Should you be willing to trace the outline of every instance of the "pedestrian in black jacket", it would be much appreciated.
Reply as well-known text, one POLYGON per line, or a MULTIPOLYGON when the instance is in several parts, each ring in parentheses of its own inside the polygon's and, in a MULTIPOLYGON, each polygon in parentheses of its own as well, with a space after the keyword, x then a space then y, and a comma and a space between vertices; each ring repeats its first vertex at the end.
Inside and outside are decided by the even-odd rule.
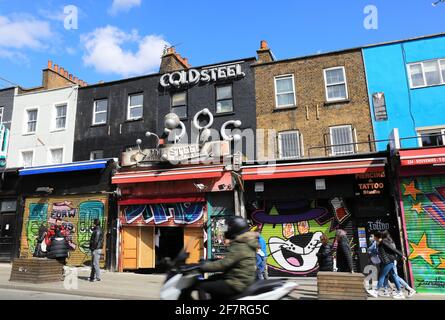
POLYGON ((101 281, 100 274, 100 267, 99 263, 102 252, 103 244, 103 231, 100 225, 100 219, 94 219, 93 224, 93 231, 90 240, 90 249, 92 256, 91 268, 90 281, 92 282, 97 281, 101 281))
POLYGON ((336 233, 337 248, 336 251, 336 263, 338 272, 349 272, 353 273, 353 266, 351 249, 349 243, 345 230, 338 229, 336 233))
POLYGON ((391 281, 395 284, 397 291, 396 295, 392 296, 396 299, 403 299, 404 297, 403 292, 402 294, 399 278, 395 273, 394 268, 394 262, 400 258, 406 259, 403 254, 403 253, 396 249, 395 244, 388 238, 383 236, 381 232, 377 232, 373 235, 377 242, 377 248, 379 256, 381 260, 381 268, 380 268, 378 284, 376 290, 368 290, 369 294, 375 297, 379 297, 379 291, 384 285, 385 279, 388 275, 391 281))
POLYGON ((332 272, 333 270, 333 264, 332 245, 328 242, 328 238, 324 233, 320 238, 322 245, 319 250, 317 254, 318 261, 319 267, 319 271, 325 271, 332 272))

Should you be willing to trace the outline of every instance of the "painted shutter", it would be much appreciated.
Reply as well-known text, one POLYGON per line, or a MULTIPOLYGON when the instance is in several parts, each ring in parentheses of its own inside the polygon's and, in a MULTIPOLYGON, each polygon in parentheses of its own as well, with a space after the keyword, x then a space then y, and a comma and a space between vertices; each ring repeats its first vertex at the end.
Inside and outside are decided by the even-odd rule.
POLYGON ((412 276, 416 290, 421 293, 445 293, 445 177, 441 176, 432 176, 430 177, 418 177, 402 179, 400 185, 403 203, 409 253, 408 257, 412 276))

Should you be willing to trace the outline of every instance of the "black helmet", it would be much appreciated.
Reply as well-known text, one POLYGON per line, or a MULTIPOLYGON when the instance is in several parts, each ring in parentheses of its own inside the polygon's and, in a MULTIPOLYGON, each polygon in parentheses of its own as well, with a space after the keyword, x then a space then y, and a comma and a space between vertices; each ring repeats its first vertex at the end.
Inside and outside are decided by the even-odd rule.
POLYGON ((227 219, 226 223, 227 229, 225 233, 225 238, 232 240, 237 236, 249 231, 249 225, 246 220, 241 217, 237 216, 235 216, 227 219))

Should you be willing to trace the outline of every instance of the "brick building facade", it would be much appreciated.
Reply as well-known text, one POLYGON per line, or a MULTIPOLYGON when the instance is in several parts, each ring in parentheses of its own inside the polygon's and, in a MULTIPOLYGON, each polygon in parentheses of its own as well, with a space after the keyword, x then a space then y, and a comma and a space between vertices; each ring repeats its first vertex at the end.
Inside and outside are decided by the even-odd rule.
POLYGON ((258 148, 257 159, 318 157, 356 153, 370 152, 374 150, 374 146, 370 141, 374 140, 373 131, 368 103, 368 99, 364 66, 360 49, 329 53, 278 61, 274 61, 272 54, 267 55, 270 50, 264 41, 258 51, 258 62, 254 67, 256 90, 257 129, 273 129, 273 130, 257 136, 258 148), (295 141, 292 141, 292 135, 282 139, 283 132, 296 132, 295 141), (282 150, 290 147, 299 149, 296 151, 282 150), (358 144, 344 145, 353 142, 358 144), (340 129, 333 133, 334 128, 340 129))

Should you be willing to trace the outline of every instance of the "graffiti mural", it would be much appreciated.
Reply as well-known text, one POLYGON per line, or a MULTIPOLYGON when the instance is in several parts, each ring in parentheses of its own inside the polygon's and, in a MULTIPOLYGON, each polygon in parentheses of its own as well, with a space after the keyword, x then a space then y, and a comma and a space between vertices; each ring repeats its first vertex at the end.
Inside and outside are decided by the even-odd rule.
POLYGON ((406 222, 406 229, 408 240, 410 253, 408 258, 411 266, 412 275, 414 279, 414 285, 419 292, 430 293, 445 293, 445 177, 415 177, 401 180, 401 189, 404 211, 406 222))
POLYGON ((54 223, 57 218, 61 219, 63 225, 67 231, 67 239, 71 246, 70 256, 67 261, 69 265, 77 266, 82 265, 91 260, 89 246, 89 242, 92 231, 91 227, 93 220, 97 218, 101 221, 101 225, 106 233, 106 219, 107 197, 65 197, 63 198, 30 198, 26 199, 20 252, 22 257, 31 257, 34 252, 38 235, 39 227, 43 224, 49 226, 54 223))
POLYGON ((316 255, 321 245, 320 238, 322 234, 326 234, 332 243, 335 237, 335 232, 337 228, 350 229, 350 213, 341 197, 337 197, 327 201, 312 201, 306 200, 284 201, 273 201, 267 204, 265 209, 258 210, 252 213, 252 219, 258 226, 267 244, 267 262, 270 274, 282 276, 289 275, 314 275, 318 268, 316 255))
POLYGON ((143 224, 166 225, 164 226, 173 225, 189 225, 198 223, 202 223, 202 219, 204 210, 204 203, 170 203, 168 204, 158 204, 136 205, 132 205, 125 207, 123 214, 124 224, 143 224))

